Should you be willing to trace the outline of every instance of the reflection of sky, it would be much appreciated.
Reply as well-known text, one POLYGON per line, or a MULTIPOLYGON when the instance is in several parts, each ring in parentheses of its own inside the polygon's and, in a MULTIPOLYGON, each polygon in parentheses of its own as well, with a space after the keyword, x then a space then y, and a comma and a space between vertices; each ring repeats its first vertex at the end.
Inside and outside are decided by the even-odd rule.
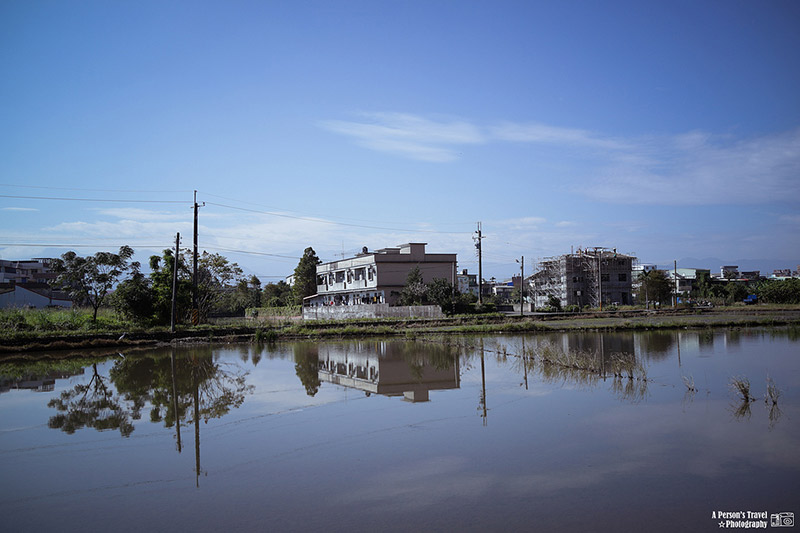
MULTIPOLYGON (((239 409, 200 425, 201 477, 194 476, 194 427, 182 427, 183 453, 177 454, 175 430, 148 421, 147 407, 130 438, 121 438, 119 432, 82 429, 71 435, 47 428, 47 399, 89 378, 92 373, 57 381, 55 393, 13 391, 0 395, 0 510, 10 526, 80 528, 85 515, 123 525, 122 529, 188 529, 362 530, 611 529, 706 529, 711 509, 792 510, 798 491, 800 428, 800 363, 796 358, 797 344, 783 336, 747 335, 683 331, 672 339, 647 339, 643 332, 626 339, 598 340, 600 346, 632 345, 646 362, 650 382, 641 401, 629 402, 612 390, 612 378, 589 385, 580 380, 542 381, 535 363, 528 376, 529 389, 523 387, 523 369, 514 354, 521 352, 523 338, 510 336, 483 340, 488 413, 485 427, 480 416, 481 359, 474 347, 461 359, 461 388, 431 392, 430 402, 416 404, 323 383, 315 397, 309 397, 296 374, 292 347, 287 343, 264 349, 254 366, 254 349, 221 348, 215 357, 228 370, 248 371, 247 382, 255 387, 239 409), (762 397, 767 370, 782 390, 782 418, 771 428, 763 401, 752 403, 750 418, 735 419, 727 383, 732 374, 750 376, 755 394, 762 397), (680 376, 692 374, 700 391, 688 398, 680 376), (655 357, 639 350, 649 342, 658 346, 655 357)), ((569 347, 570 339, 551 335, 525 337, 526 349, 546 341, 569 347)), ((103 376, 114 363, 113 359, 97 366, 103 376)), ((595 342, 587 337, 578 341, 585 350, 595 342)))

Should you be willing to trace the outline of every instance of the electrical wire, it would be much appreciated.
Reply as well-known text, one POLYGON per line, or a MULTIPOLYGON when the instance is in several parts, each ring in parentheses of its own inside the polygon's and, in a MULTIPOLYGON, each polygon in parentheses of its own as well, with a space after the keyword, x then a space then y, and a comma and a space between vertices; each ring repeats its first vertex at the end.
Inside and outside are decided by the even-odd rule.
MULTIPOLYGON (((201 194, 234 202, 269 209, 282 209, 277 207, 241 200, 231 198, 213 194, 205 191, 197 191, 201 194)), ((380 222, 360 219, 355 219, 343 217, 324 215, 327 218, 356 222, 370 222, 396 224, 393 222, 384 221, 380 222)), ((472 224, 472 222, 449 222, 445 224, 462 226, 464 225, 472 224)), ((295 212, 297 216, 305 216, 316 219, 317 218, 295 212)))
POLYGON ((206 202, 206 205, 210 205, 248 212, 261 214, 298 220, 303 220, 318 223, 351 227, 390 231, 396 231, 412 233, 449 234, 460 235, 471 234, 471 232, 447 232, 431 230, 383 227, 332 221, 316 218, 279 213, 252 209, 211 202, 206 202))
POLYGON ((187 204, 190 203, 186 201, 168 200, 152 200, 130 199, 126 200, 120 199, 77 198, 65 197, 46 197, 36 196, 8 195, 0 194, 0 197, 4 198, 23 199, 46 200, 67 201, 90 202, 113 203, 145 203, 168 204, 187 204))
POLYGON ((132 193, 191 193, 191 190, 156 190, 134 189, 103 189, 85 188, 63 187, 24 185, 0 183, 0 186, 5 187, 9 187, 33 189, 56 190, 86 191, 89 192, 109 192, 132 193))

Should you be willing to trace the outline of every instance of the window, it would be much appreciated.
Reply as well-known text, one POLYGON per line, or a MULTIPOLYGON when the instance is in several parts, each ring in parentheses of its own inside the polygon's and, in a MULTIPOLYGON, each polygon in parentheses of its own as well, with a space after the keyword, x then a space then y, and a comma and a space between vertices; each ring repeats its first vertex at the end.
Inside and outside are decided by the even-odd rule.
POLYGON ((601 281, 606 282, 610 281, 610 277, 608 273, 603 273, 605 274, 601 274, 601 281))
POLYGON ((628 281, 627 280, 627 274, 625 273, 620 273, 618 276, 618 280, 622 282, 628 281))

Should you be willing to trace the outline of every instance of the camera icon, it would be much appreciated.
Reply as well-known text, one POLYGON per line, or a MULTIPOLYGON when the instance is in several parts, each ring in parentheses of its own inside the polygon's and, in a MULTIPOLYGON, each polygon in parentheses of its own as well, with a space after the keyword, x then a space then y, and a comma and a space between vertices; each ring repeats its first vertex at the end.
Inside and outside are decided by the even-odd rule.
POLYGON ((782 512, 780 513, 775 513, 770 515, 770 527, 794 527, 794 512, 782 512))

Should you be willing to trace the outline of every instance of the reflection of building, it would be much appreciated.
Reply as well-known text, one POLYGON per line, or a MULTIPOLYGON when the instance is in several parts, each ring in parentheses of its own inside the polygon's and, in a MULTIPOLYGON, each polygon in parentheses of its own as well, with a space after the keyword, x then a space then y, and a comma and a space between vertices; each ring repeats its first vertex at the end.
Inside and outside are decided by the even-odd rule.
POLYGON ((360 345, 330 345, 325 353, 320 348, 319 359, 319 377, 320 381, 360 390, 368 394, 379 394, 387 396, 403 396, 405 400, 413 402, 429 401, 429 391, 460 388, 458 357, 445 352, 438 365, 434 365, 428 356, 419 346, 403 343, 379 342, 360 345), (406 350, 410 345, 412 350, 406 350))
POLYGON ((83 368, 75 372, 57 371, 52 371, 42 375, 28 375, 18 378, 9 378, 0 376, 0 394, 12 390, 30 390, 36 392, 54 392, 56 379, 65 379, 77 375, 83 375, 83 368))

